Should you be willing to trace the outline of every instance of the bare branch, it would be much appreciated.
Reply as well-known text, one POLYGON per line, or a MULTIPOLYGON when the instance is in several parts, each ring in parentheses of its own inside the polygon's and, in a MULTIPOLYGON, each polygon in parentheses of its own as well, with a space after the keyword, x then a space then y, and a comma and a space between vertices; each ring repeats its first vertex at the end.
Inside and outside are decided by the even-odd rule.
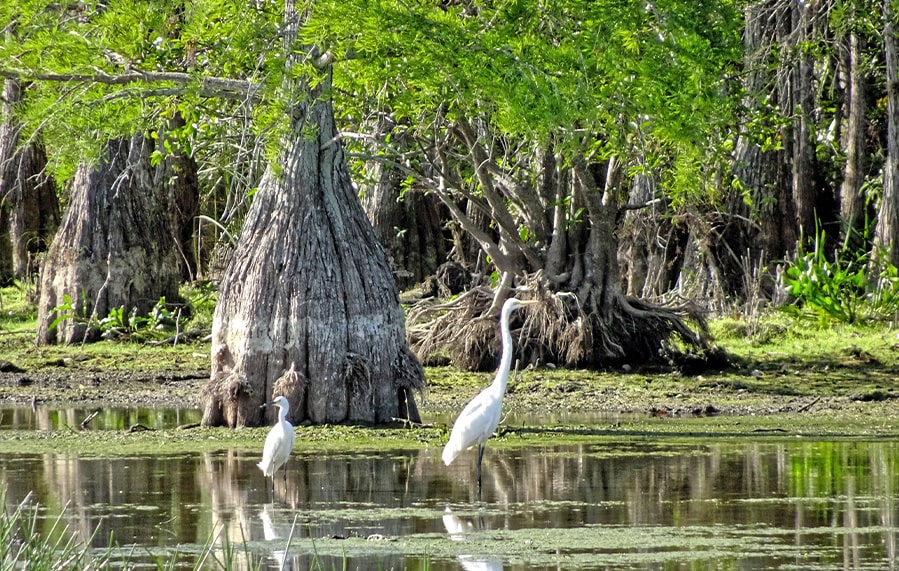
MULTIPOLYGON (((0 77, 22 81, 47 81, 85 83, 95 83, 107 85, 126 85, 134 83, 172 83, 182 86, 181 92, 192 86, 197 86, 201 96, 245 100, 259 100, 257 93, 261 86, 254 81, 214 77, 198 77, 184 72, 155 72, 133 71, 121 74, 111 75, 97 68, 93 74, 87 73, 31 73, 10 69, 0 68, 0 77)), ((166 90, 167 95, 174 90, 166 90)))

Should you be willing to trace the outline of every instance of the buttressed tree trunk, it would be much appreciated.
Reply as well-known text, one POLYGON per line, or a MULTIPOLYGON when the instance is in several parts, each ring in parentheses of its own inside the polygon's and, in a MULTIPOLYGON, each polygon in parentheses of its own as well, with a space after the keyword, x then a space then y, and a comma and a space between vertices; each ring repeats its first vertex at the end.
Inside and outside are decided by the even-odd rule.
POLYGON ((295 423, 369 422, 384 423, 400 417, 420 421, 411 389, 423 386, 423 368, 406 346, 404 317, 389 264, 356 195, 335 126, 332 105, 328 97, 330 71, 292 110, 292 134, 284 144, 278 167, 269 167, 259 187, 221 285, 213 323, 211 378, 204 391, 204 425, 257 426, 265 420, 258 406, 276 394, 286 396, 291 404, 289 421, 295 423))
POLYGON ((96 323, 114 309, 123 307, 126 314, 146 315, 163 296, 169 302, 178 302, 179 268, 165 207, 161 204, 150 163, 152 142, 141 134, 135 134, 129 139, 114 139, 107 143, 105 156, 96 166, 80 165, 75 177, 70 204, 53 241, 41 273, 37 344, 72 343, 98 338, 99 332, 96 323), (53 325, 64 305, 72 305, 64 312, 72 316, 53 325), (64 304, 67 296, 71 304, 64 304))
POLYGON ((868 207, 862 191, 862 185, 865 179, 865 138, 867 125, 865 117, 867 109, 865 94, 866 82, 863 74, 862 49, 862 40, 856 32, 851 31, 848 40, 848 55, 844 73, 848 75, 846 88, 848 96, 844 102, 846 122, 842 145, 846 152, 846 158, 843 170, 843 179, 840 189, 840 215, 842 220, 840 242, 848 244, 853 251, 864 244, 866 228, 869 218, 866 211, 868 207))
MULTIPOLYGON (((198 166, 195 160, 180 149, 178 152, 167 156, 156 171, 159 186, 164 194, 171 222, 171 233, 178 255, 182 281, 191 281, 197 278, 197 253, 194 240, 194 221, 199 211, 199 195, 198 166)), ((177 112, 169 122, 169 130, 184 126, 184 118, 177 112)), ((166 136, 166 130, 162 130, 160 139, 166 136)))
MULTIPOLYGON (((0 205, 0 210, 8 210, 8 218, 0 223, 0 227, 8 226, 8 233, 0 247, 6 254, 0 252, 0 259, 6 259, 6 263, 0 262, 0 283, 11 278, 26 279, 38 271, 34 255, 46 250, 60 220, 58 201, 52 180, 46 173, 46 156, 43 146, 35 140, 21 146, 20 132, 21 127, 14 119, 14 106, 21 101, 23 94, 22 86, 16 80, 5 80, 1 99, 3 103, 3 123, 0 127, 0 205)), ((7 217, 5 212, 0 216, 7 217)))
MULTIPOLYGON (((362 204, 375 233, 386 250, 399 288, 404 290, 422 282, 427 278, 434 275, 441 263, 445 261, 447 252, 444 245, 443 226, 436 198, 419 188, 410 188, 404 194, 403 187, 407 174, 396 165, 375 163, 370 174, 377 181, 365 189, 362 204)), ((401 141, 405 138, 400 134, 393 137, 392 142, 401 141)))

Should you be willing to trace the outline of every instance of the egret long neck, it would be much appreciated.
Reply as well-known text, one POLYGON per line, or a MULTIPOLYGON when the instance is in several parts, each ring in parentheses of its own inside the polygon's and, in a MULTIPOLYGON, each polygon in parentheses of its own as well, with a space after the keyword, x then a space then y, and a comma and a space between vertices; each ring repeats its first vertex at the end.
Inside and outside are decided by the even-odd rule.
POLYGON ((285 405, 286 406, 279 406, 279 423, 283 423, 285 422, 289 407, 285 405))
POLYGON ((501 315, 500 324, 501 328, 502 350, 501 358, 499 368, 493 384, 497 387, 501 394, 505 392, 512 360, 513 352, 511 333, 509 329, 509 323, 511 308, 504 306, 501 315))

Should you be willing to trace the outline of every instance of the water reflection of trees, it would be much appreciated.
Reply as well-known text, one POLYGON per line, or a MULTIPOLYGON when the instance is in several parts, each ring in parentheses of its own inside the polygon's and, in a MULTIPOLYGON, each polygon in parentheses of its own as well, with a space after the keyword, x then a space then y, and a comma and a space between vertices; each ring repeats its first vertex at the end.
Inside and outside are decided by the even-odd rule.
POLYGON ((170 547, 182 543, 204 544, 221 527, 220 537, 233 544, 270 539, 273 529, 286 538, 296 515, 295 537, 367 536, 373 534, 392 536, 443 531, 442 508, 448 503, 471 511, 486 508, 485 524, 489 529, 512 528, 577 527, 596 524, 694 526, 756 524, 791 531, 796 546, 826 542, 821 530, 832 529, 830 541, 841 541, 846 565, 853 565, 875 542, 890 562, 896 559, 895 519, 899 442, 723 442, 706 444, 634 441, 506 451, 494 446, 485 458, 483 503, 477 503, 472 457, 463 456, 448 469, 440 462, 438 449, 366 454, 317 454, 302 450, 287 463, 288 481, 276 477, 274 498, 256 465, 258 454, 230 451, 216 453, 105 458, 80 457, 70 454, 0 455, 0 486, 4 486, 11 507, 33 489, 36 500, 56 514, 68 504, 67 520, 87 538, 97 529, 96 544, 104 545, 112 531, 120 543, 170 547), (266 505, 269 528, 261 515, 266 505))
POLYGON ((100 407, 89 408, 75 407, 53 407, 38 405, 30 407, 0 407, 0 429, 39 430, 45 431, 60 430, 76 430, 82 427, 82 422, 89 419, 84 428, 109 430, 120 429, 127 429, 134 425, 139 424, 152 428, 171 428, 199 421, 203 415, 199 410, 192 408, 182 408, 100 407))

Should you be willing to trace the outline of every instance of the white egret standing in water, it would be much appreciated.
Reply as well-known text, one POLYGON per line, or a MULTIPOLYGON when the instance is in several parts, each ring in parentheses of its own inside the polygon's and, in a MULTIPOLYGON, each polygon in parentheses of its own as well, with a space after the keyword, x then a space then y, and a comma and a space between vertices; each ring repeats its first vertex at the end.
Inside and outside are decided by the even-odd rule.
MULTIPOLYGON (((265 476, 272 478, 272 493, 274 493, 274 474, 288 459, 293 447, 295 435, 294 428, 286 418, 290 405, 284 396, 279 396, 272 401, 265 404, 260 408, 267 406, 277 406, 279 410, 278 421, 270 430, 265 441, 262 460, 257 464, 265 476)), ((286 483, 286 468, 283 475, 286 483)))
POLYGON ((509 321, 512 311, 526 305, 536 303, 536 301, 521 301, 510 297, 502 306, 500 321, 502 344, 502 354, 498 371, 492 384, 477 395, 463 410, 455 422, 448 442, 441 455, 445 465, 449 465, 462 451, 470 448, 477 444, 478 448, 477 465, 478 490, 480 495, 481 483, 481 467, 486 443, 498 425, 501 417, 501 409, 510 370, 513 353, 512 340, 509 328, 509 321))

